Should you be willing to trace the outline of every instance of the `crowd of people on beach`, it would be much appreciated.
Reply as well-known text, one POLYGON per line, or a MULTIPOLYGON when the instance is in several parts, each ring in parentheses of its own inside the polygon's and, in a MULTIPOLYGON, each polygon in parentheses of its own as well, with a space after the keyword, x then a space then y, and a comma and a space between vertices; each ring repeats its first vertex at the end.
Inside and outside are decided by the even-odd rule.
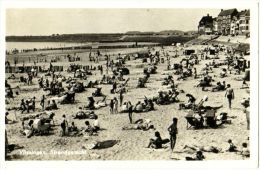
MULTIPOLYGON (((178 109, 187 111, 190 114, 185 117, 190 125, 195 129, 202 129, 208 127, 217 128, 226 123, 230 123, 229 117, 228 113, 221 112, 219 115, 215 115, 218 109, 222 108, 223 104, 219 106, 205 106, 208 100, 213 100, 206 95, 200 100, 193 94, 184 91, 176 82, 182 82, 189 83, 188 80, 198 80, 194 87, 210 93, 215 92, 225 92, 223 97, 227 99, 228 108, 232 111, 232 103, 235 98, 235 90, 230 82, 226 82, 225 78, 229 75, 241 75, 241 72, 245 72, 250 66, 243 57, 243 55, 235 53, 234 49, 219 45, 209 47, 201 47, 201 53, 193 53, 190 55, 185 55, 185 47, 177 48, 175 53, 184 51, 182 62, 172 64, 172 60, 181 56, 170 56, 167 51, 162 47, 158 49, 150 48, 145 57, 139 55, 133 59, 140 60, 145 66, 143 70, 144 77, 138 78, 136 88, 146 88, 146 82, 153 82, 150 78, 152 74, 158 74, 158 66, 166 61, 168 74, 163 80, 155 96, 151 97, 144 96, 143 101, 138 99, 126 101, 129 91, 129 81, 132 78, 124 78, 131 74, 125 63, 130 63, 133 58, 128 55, 124 56, 119 53, 114 61, 107 55, 103 55, 99 50, 94 58, 92 54, 89 55, 89 60, 94 64, 98 64, 97 69, 103 77, 99 80, 88 80, 92 77, 96 76, 96 69, 80 70, 79 72, 76 64, 70 64, 68 73, 56 72, 52 69, 52 63, 50 63, 48 72, 44 75, 35 70, 31 70, 27 75, 26 81, 22 80, 21 83, 27 82, 26 86, 31 86, 36 82, 43 91, 43 95, 39 98, 34 97, 37 95, 28 93, 32 98, 27 99, 25 98, 21 99, 18 107, 9 109, 6 113, 5 123, 10 124, 15 121, 9 119, 8 117, 13 110, 19 110, 23 117, 21 133, 28 138, 38 135, 45 135, 57 127, 56 116, 59 123, 61 137, 76 136, 95 136, 102 132, 103 127, 101 126, 98 114, 95 111, 107 106, 111 115, 126 113, 129 120, 129 124, 122 127, 122 130, 140 130, 144 131, 157 130, 152 121, 148 119, 141 119, 135 120, 134 114, 145 112, 150 112, 155 110, 155 106, 159 108, 163 105, 177 104, 178 109), (74 114, 74 119, 93 119, 92 125, 89 120, 84 120, 84 127, 78 127, 75 122, 69 122, 68 117, 65 112, 60 118, 54 114, 56 110, 63 108, 62 104, 75 104, 77 95, 87 88, 96 88, 90 97, 88 95, 88 100, 85 106, 80 107, 78 112, 74 114), (111 86, 110 94, 102 93, 102 87, 105 84, 111 86), (200 72, 196 67, 203 61, 208 61, 200 72), (185 94, 188 101, 184 102, 179 99, 180 94, 185 94), (219 54, 227 56, 225 61, 219 60, 219 54), (102 65, 100 58, 105 56, 105 64, 102 65), (42 113, 33 117, 29 115, 38 112, 42 113), (73 78, 67 76, 71 71, 74 75, 73 78), (222 70, 218 75, 214 73, 215 70, 222 70), (213 47, 216 54, 210 56, 213 47), (96 100, 97 97, 103 97, 103 100, 96 100), (104 68, 107 72, 103 72, 104 68), (88 70, 89 74, 85 74, 88 70), (39 102, 40 108, 37 106, 39 102)), ((162 138, 159 131, 155 131, 154 135, 151 139, 147 139, 148 143, 147 148, 160 149, 169 144, 171 151, 173 152, 177 143, 177 136, 182 137, 178 127, 179 118, 173 116, 172 121, 169 127, 165 129, 169 134, 168 138, 162 138)), ((222 153, 224 149, 211 146, 207 147, 203 146, 187 146, 183 147, 183 151, 188 149, 194 151, 195 155, 185 157, 186 160, 202 160, 206 159, 202 152, 222 153)), ((227 141, 230 147, 224 151, 240 153, 244 157, 249 157, 250 154, 247 143, 242 143, 242 149, 238 150, 231 139, 227 141)), ((15 99, 12 86, 7 78, 5 82, 6 94, 6 103, 11 104, 15 99)), ((243 98, 241 104, 246 114, 247 127, 249 130, 249 102, 250 98, 243 98)), ((73 58, 69 54, 65 57, 71 62, 81 61, 79 57, 73 58)), ((247 85, 248 77, 242 78, 241 90, 247 85)))

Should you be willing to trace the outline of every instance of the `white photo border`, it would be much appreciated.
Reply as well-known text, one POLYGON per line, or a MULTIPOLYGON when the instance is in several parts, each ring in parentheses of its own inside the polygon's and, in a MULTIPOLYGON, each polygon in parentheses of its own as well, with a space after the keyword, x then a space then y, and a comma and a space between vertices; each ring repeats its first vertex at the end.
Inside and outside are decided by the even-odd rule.
MULTIPOLYGON (((228 1, 212 0, 208 1, 204 0, 184 0, 180 1, 148 0, 141 1, 135 0, 121 0, 83 1, 64 1, 59 0, 53 1, 18 1, 9 0, 5 1, 1 1, 1 8, 0 29, 1 37, 0 46, 0 64, 4 67, 5 58, 5 11, 9 8, 187 8, 245 8, 250 9, 250 25, 251 31, 250 35, 251 77, 250 88, 251 107, 250 116, 251 120, 250 129, 250 141, 251 155, 249 160, 237 161, 232 160, 222 161, 200 161, 196 162, 192 161, 121 161, 58 161, 5 161, 4 154, 4 134, 5 128, 1 125, 0 132, 1 157, 0 168, 11 169, 30 169, 34 168, 41 169, 69 169, 73 168, 88 169, 177 169, 189 168, 196 169, 223 169, 236 168, 240 169, 249 168, 255 168, 259 167, 259 118, 258 114, 259 108, 259 87, 258 89, 259 78, 259 1, 254 0, 250 1, 243 1, 235 0, 228 1)), ((5 106, 4 99, 4 88, 1 88, 1 95, 0 106, 5 106)), ((1 107, 1 124, 4 125, 4 119, 5 107, 1 107)), ((5 77, 5 71, 3 67, 0 67, 1 73, 1 77, 5 77)), ((1 87, 4 87, 4 82, 1 78, 1 87)))

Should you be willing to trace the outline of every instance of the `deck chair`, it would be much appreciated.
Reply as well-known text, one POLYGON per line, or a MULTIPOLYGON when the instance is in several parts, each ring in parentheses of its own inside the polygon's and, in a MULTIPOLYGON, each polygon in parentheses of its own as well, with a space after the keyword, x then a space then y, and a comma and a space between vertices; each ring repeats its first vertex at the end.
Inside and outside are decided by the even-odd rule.
POLYGON ((198 128, 204 127, 203 126, 203 122, 198 122, 193 116, 194 112, 192 111, 190 111, 185 117, 187 121, 187 124, 186 129, 189 129, 193 127, 198 128))
POLYGON ((216 121, 215 116, 216 110, 208 110, 205 112, 206 116, 206 120, 207 126, 211 127, 212 128, 216 127, 216 121))

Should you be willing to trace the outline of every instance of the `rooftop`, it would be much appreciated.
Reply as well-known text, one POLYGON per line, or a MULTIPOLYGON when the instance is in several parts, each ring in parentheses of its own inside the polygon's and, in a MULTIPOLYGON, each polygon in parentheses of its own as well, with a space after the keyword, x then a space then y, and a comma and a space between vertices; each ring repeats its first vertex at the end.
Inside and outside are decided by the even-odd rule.
POLYGON ((223 10, 222 9, 218 16, 224 16, 231 15, 238 12, 236 8, 233 9, 223 10))

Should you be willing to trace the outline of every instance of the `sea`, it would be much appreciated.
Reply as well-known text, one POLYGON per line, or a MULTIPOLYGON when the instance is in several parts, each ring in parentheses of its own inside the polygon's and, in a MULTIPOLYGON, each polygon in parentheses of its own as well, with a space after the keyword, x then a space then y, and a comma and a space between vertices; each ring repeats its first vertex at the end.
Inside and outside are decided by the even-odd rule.
MULTIPOLYGON (((20 50, 18 51, 25 50, 30 50, 36 48, 36 49, 40 49, 59 48, 72 47, 83 46, 90 46, 94 47, 103 46, 109 46, 128 45, 133 45, 136 43, 134 42, 113 42, 105 43, 93 42, 79 43, 61 42, 6 42, 6 51, 12 51, 15 49, 20 50)), ((138 42, 138 45, 154 45, 159 43, 145 42, 138 42)))

